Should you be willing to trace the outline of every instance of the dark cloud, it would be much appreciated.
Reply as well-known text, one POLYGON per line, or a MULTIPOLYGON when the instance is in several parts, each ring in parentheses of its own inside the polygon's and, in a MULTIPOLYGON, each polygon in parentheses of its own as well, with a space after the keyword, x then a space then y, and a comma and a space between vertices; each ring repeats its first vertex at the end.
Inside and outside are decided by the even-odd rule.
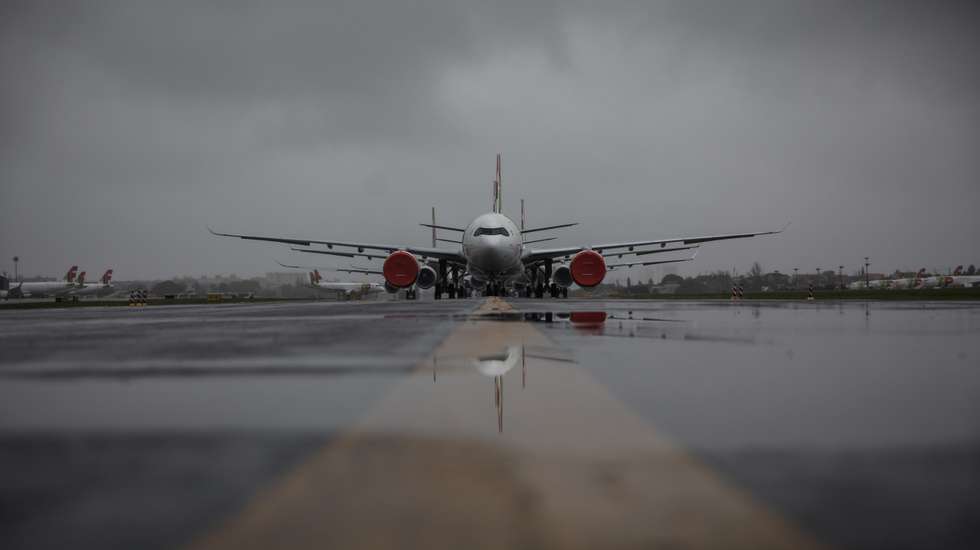
POLYGON ((449 222, 462 223, 486 207, 494 152, 503 151, 508 206, 524 195, 535 218, 543 222, 577 219, 586 223, 565 238, 571 243, 637 236, 752 229, 794 221, 792 233, 778 239, 714 246, 687 269, 746 268, 755 259, 781 268, 853 263, 870 253, 884 267, 943 266, 971 261, 978 226, 980 113, 979 11, 972 2, 477 2, 425 1, 417 2, 166 2, 5 2, 0 15, 0 163, 0 251, 23 256, 29 271, 60 272, 64 263, 112 263, 134 276, 272 269, 271 257, 288 257, 276 248, 212 239, 202 232, 208 221, 232 229, 310 234, 377 241, 425 242, 412 228, 434 203, 449 222))

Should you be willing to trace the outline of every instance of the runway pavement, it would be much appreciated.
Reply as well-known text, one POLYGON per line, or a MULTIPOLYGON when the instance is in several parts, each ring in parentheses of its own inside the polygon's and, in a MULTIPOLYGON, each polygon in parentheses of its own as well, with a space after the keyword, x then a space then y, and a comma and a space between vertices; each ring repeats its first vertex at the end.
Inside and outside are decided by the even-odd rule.
POLYGON ((511 547, 972 548, 980 544, 980 369, 980 307, 969 304, 855 304, 490 300, 436 302, 308 303, 18 311, 0 312, 0 544, 3 548, 106 547, 511 547))

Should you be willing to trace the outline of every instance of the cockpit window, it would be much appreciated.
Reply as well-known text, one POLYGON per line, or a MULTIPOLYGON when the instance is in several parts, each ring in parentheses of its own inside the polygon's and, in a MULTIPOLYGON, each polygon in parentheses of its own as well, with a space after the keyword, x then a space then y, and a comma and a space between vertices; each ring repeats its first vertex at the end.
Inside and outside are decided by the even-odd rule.
POLYGON ((505 228, 501 227, 493 228, 480 227, 474 231, 473 236, 490 235, 495 235, 510 236, 509 232, 505 228))

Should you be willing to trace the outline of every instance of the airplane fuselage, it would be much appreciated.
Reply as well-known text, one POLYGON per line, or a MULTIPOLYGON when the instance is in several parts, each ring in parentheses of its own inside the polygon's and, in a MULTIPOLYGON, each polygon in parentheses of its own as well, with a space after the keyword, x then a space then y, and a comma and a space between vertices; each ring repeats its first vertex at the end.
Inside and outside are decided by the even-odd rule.
POLYGON ((462 254, 467 262, 467 268, 474 281, 481 285, 490 282, 504 283, 522 275, 523 271, 522 257, 523 243, 521 232, 515 223, 503 214, 490 212, 478 217, 466 227, 462 237, 462 254))

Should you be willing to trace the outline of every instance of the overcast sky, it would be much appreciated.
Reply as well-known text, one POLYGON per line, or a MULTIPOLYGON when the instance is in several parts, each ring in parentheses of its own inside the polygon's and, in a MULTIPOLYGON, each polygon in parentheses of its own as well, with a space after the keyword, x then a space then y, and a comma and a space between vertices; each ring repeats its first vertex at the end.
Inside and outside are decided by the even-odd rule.
POLYGON ((873 269, 939 268, 980 261, 980 10, 977 2, 698 2, 402 1, 382 2, 50 2, 6 0, 0 10, 0 269, 11 270, 15 253, 27 274, 61 275, 72 263, 96 273, 111 265, 120 279, 237 272, 246 276, 279 269, 273 261, 307 261, 282 246, 211 237, 205 225, 226 231, 420 245, 430 240, 421 223, 435 205, 440 222, 461 226, 489 208, 495 153, 503 153, 504 211, 517 218, 520 198, 526 198, 530 225, 580 221, 582 226, 562 232, 559 244, 581 244, 793 226, 782 236, 707 245, 682 274, 736 268, 745 272, 754 260, 769 269, 856 267, 870 254, 873 269))

